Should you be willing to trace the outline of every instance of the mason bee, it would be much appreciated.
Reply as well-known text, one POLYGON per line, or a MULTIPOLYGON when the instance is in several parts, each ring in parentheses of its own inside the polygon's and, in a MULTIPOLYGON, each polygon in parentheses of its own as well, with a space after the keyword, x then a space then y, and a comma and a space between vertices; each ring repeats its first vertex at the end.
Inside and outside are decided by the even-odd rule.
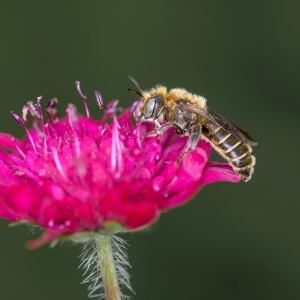
POLYGON ((131 78, 138 90, 127 89, 141 96, 141 104, 139 108, 138 117, 140 121, 149 121, 155 123, 154 135, 162 133, 171 127, 175 128, 176 134, 189 136, 186 153, 195 149, 200 139, 203 139, 210 143, 213 148, 222 156, 226 159, 236 173, 245 182, 249 181, 254 171, 255 157, 251 154, 252 150, 251 146, 257 145, 257 142, 253 140, 247 132, 234 125, 215 112, 206 107, 206 98, 190 93, 184 89, 178 88, 172 89, 168 92, 166 87, 159 85, 149 91, 143 91, 135 80, 131 78))

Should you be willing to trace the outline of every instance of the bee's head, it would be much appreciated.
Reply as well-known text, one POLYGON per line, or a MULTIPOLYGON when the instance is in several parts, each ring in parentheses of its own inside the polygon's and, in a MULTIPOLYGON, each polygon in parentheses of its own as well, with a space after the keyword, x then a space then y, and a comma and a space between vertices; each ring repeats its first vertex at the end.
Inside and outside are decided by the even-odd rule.
POLYGON ((157 94, 153 94, 146 98, 145 98, 143 107, 141 108, 140 115, 140 119, 143 120, 150 120, 148 121, 156 120, 160 115, 162 111, 163 107, 163 99, 161 95, 157 94))
POLYGON ((131 79, 135 84, 138 90, 133 89, 129 88, 128 90, 140 96, 142 102, 139 108, 139 113, 138 118, 142 121, 154 121, 158 119, 164 119, 166 112, 165 104, 165 100, 167 93, 166 87, 158 85, 154 88, 149 91, 142 91, 136 81, 131 78, 131 79))

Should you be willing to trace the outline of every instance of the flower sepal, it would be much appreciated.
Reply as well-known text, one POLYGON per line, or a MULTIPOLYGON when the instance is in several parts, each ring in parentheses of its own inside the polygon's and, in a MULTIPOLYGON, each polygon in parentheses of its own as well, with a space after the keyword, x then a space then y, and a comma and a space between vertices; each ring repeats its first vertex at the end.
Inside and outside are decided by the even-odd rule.
POLYGON ((61 238, 66 239, 67 239, 76 243, 84 243, 89 241, 89 240, 97 238, 100 235, 112 236, 118 233, 127 232, 128 232, 132 231, 122 226, 118 223, 113 221, 108 221, 104 223, 104 227, 102 230, 94 231, 85 231, 76 233, 69 235, 65 235, 61 238))
POLYGON ((26 225, 34 226, 41 227, 37 225, 32 223, 25 220, 21 220, 19 221, 12 222, 7 225, 10 227, 14 227, 26 225))
MULTIPOLYGON (((103 229, 95 231, 85 231, 69 234, 54 233, 52 232, 46 231, 42 236, 35 240, 27 241, 27 248, 32 249, 36 249, 46 244, 50 243, 52 246, 57 244, 60 241, 71 241, 75 243, 85 243, 91 240, 96 238, 100 235, 112 236, 118 233, 127 232, 133 231, 124 227, 118 223, 113 221, 108 221, 103 224, 104 225, 103 229)), ((31 223, 21 221, 19 222, 15 222, 10 224, 10 226, 16 226, 21 225, 25 223, 30 224, 31 223)))

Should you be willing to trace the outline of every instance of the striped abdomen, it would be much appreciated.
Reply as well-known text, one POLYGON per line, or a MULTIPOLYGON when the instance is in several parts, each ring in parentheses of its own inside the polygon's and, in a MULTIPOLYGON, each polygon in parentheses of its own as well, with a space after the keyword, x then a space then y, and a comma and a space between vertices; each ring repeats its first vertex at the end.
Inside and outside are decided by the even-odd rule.
POLYGON ((231 134, 224 130, 218 125, 212 122, 208 121, 203 128, 203 133, 205 136, 211 143, 215 150, 221 154, 229 163, 233 168, 236 173, 246 182, 251 179, 254 170, 253 166, 255 165, 255 157, 251 155, 252 150, 251 146, 241 141, 231 134))

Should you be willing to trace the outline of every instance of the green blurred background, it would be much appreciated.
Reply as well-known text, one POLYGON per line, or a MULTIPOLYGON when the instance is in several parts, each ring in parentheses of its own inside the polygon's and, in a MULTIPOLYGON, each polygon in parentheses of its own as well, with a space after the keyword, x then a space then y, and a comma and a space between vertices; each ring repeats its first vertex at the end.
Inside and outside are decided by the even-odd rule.
MULTIPOLYGON (((100 90, 106 102, 117 98, 124 107, 133 102, 134 96, 125 91, 131 84, 126 75, 133 75, 145 89, 161 83, 169 87, 184 87, 207 98, 209 107, 250 132, 260 143, 254 150, 257 161, 253 180, 247 184, 218 183, 206 187, 187 205, 162 215, 161 219, 149 231, 124 236, 130 244, 129 253, 133 288, 137 292, 133 299, 153 300, 174 299, 300 299, 300 257, 299 218, 300 204, 297 185, 299 178, 299 76, 300 72, 299 1, 230 1, 214 0, 117 1, 93 0, 37 1, 11 0, 0 3, 0 32, 1 36, 0 59, 0 80, 1 92, 0 131, 10 132, 21 138, 23 132, 10 116, 11 109, 20 112, 24 103, 43 94, 45 101, 58 96, 61 110, 71 101, 83 112, 83 107, 75 89, 75 81, 80 80, 95 117, 99 116, 93 94, 95 89, 100 90)), ((80 247, 63 245, 51 249, 47 246, 35 251, 25 250, 24 243, 33 236, 27 227, 9 228, 6 221, 0 219, 0 299, 73 299, 87 299, 86 286, 80 284, 83 272, 77 270, 80 247)))

